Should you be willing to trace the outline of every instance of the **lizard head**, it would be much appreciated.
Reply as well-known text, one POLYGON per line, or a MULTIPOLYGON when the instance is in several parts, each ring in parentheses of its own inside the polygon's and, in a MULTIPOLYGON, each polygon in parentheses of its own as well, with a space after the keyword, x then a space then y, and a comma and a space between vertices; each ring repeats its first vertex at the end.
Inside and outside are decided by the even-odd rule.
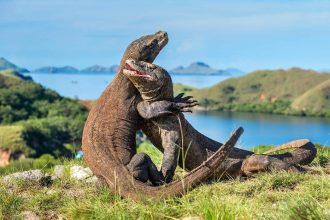
POLYGON ((128 46, 126 50, 124 59, 121 61, 124 61, 128 59, 135 59, 148 62, 153 62, 156 57, 164 46, 167 44, 168 40, 168 36, 166 32, 160 31, 154 34, 142 36, 142 37, 134 41, 128 46))
POLYGON ((173 98, 173 87, 171 78, 169 74, 166 70, 159 66, 149 63, 143 61, 139 61, 131 59, 127 59, 125 65, 125 69, 124 67, 123 73, 134 85, 138 90, 144 100, 153 101, 161 99, 173 98))

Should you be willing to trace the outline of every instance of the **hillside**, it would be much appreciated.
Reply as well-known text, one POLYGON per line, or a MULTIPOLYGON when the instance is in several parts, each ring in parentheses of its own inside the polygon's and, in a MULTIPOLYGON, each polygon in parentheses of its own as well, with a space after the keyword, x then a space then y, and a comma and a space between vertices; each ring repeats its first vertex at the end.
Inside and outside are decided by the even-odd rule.
POLYGON ((0 57, 0 71, 7 70, 13 70, 21 73, 25 73, 29 72, 29 70, 17 66, 4 58, 0 57))
POLYGON ((323 82, 319 84, 313 88, 309 90, 302 95, 296 99, 294 101, 292 104, 292 108, 299 110, 301 109, 304 110, 308 110, 314 112, 321 112, 321 111, 326 109, 330 109, 330 79, 328 80, 323 82))
MULTIPOLYGON (((255 112, 263 112, 287 114, 316 115, 330 117, 330 95, 329 90, 330 78, 330 74, 324 74, 309 70, 305 70, 297 68, 293 68, 288 70, 265 70, 257 71, 247 75, 237 78, 232 78, 211 87, 202 89, 196 89, 188 88, 187 94, 192 95, 201 102, 200 104, 210 110, 246 111, 255 112)), ((181 88, 176 87, 176 93, 181 91, 185 88, 180 86, 181 88)))
POLYGON ((64 146, 67 144, 75 144, 79 145, 81 138, 82 130, 87 114, 87 110, 76 100, 65 98, 61 96, 53 90, 47 89, 16 72, 12 71, 4 71, 0 72, 0 151, 9 150, 14 154, 21 151, 26 156, 31 156, 36 157, 46 153, 51 154, 57 157, 70 155, 69 150, 64 146))
POLYGON ((8 69, 6 70, 0 71, 0 73, 3 77, 4 76, 14 79, 22 80, 26 80, 28 81, 33 79, 29 76, 26 76, 21 74, 16 71, 8 69))

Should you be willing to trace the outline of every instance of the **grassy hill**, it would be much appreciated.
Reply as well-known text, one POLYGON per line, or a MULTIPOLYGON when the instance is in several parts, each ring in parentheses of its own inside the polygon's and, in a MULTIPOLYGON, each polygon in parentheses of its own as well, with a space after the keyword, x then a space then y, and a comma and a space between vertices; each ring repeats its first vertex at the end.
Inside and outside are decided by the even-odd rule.
POLYGON ((295 99, 293 103, 292 102, 292 107, 295 109, 299 109, 308 110, 314 112, 320 112, 325 109, 330 109, 330 79, 328 80, 323 82, 319 84, 313 88, 309 90, 299 97, 295 99))
POLYGON ((211 87, 202 89, 194 89, 180 85, 174 88, 177 93, 183 91, 199 100, 201 105, 209 109, 214 110, 240 111, 261 112, 287 114, 314 115, 330 117, 330 74, 324 74, 309 70, 305 70, 297 68, 293 68, 288 70, 265 70, 257 71, 247 75, 237 78, 232 78, 211 87))

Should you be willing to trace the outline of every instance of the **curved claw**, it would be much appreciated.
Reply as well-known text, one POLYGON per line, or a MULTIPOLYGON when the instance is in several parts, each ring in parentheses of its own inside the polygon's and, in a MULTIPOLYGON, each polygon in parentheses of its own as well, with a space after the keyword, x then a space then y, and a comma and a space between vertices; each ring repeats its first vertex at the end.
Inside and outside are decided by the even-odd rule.
POLYGON ((182 100, 185 101, 189 100, 190 99, 194 97, 192 96, 185 96, 187 97, 183 97, 182 100))
POLYGON ((184 108, 190 108, 195 106, 199 104, 195 102, 190 102, 192 103, 176 103, 176 106, 181 109, 184 108))
POLYGON ((182 93, 178 94, 174 99, 174 102, 177 103, 191 103, 196 102, 198 101, 193 99, 192 100, 193 96, 189 96, 183 97, 184 95, 184 93, 182 93))
POLYGON ((184 95, 184 93, 180 93, 175 97, 174 98, 174 102, 179 102, 182 98, 184 95))
POLYGON ((192 110, 187 108, 183 108, 185 109, 181 109, 181 112, 188 112, 192 113, 192 110))

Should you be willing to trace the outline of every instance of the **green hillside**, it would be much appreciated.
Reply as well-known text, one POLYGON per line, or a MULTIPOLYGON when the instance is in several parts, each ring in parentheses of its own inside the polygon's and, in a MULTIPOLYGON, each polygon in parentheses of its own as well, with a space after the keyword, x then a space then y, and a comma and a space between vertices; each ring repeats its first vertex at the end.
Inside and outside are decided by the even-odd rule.
POLYGON ((9 70, 0 72, 0 148, 15 151, 22 151, 28 156, 37 157, 46 153, 56 156, 67 156, 71 153, 65 148, 66 144, 70 144, 79 145, 83 128, 84 122, 87 116, 87 109, 80 104, 77 100, 68 99, 61 96, 53 90, 47 89, 27 78, 15 71, 9 70))
POLYGON ((292 107, 299 110, 300 109, 306 110, 317 113, 326 109, 330 110, 330 79, 328 80, 323 82, 313 88, 309 90, 299 97, 292 103, 292 107))
POLYGON ((25 76, 17 72, 18 71, 7 69, 9 70, 6 70, 0 71, 0 75, 9 77, 15 79, 27 80, 31 80, 33 79, 29 76, 25 76))
MULTIPOLYGON (((288 70, 265 70, 257 71, 247 75, 237 78, 232 78, 211 87, 202 89, 196 89, 188 88, 187 94, 192 95, 198 100, 202 106, 212 110, 242 111, 276 113, 285 114, 313 115, 330 117, 330 74, 324 74, 309 70, 305 70, 297 68, 293 68, 288 70)), ((187 90, 184 86, 180 85, 175 87, 176 92, 187 90)))

